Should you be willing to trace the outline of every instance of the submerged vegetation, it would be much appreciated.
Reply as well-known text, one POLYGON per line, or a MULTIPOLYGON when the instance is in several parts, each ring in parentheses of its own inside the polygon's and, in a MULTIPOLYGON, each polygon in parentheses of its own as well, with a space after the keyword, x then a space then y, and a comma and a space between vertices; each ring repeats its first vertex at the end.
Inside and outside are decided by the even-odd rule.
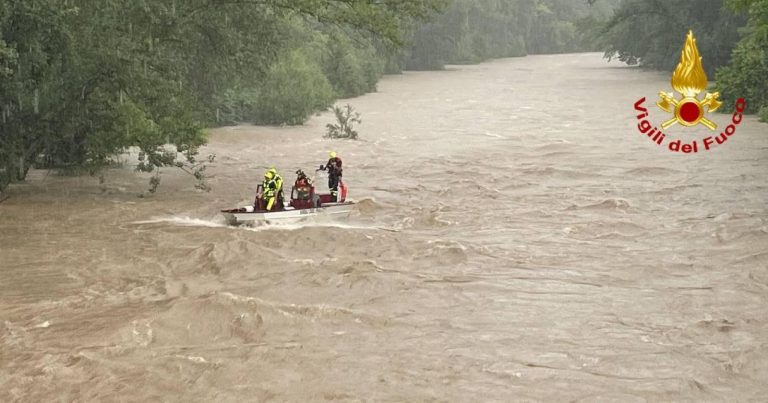
POLYGON ((330 123, 326 125, 327 131, 325 138, 336 138, 357 140, 358 136, 358 132, 354 129, 354 125, 362 123, 359 113, 354 111, 353 107, 348 104, 343 109, 335 105, 332 109, 337 121, 336 123, 330 123))

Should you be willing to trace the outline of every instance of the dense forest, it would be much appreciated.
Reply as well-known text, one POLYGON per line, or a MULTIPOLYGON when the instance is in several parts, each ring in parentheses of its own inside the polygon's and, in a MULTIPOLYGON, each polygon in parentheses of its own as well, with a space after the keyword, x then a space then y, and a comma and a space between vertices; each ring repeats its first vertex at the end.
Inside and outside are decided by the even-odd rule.
POLYGON ((326 109, 337 99, 373 92, 382 74, 411 69, 441 69, 446 64, 475 63, 491 58, 532 54, 605 50, 607 57, 670 72, 676 64, 685 31, 694 28, 709 72, 728 103, 738 94, 749 99, 752 112, 761 107, 768 117, 768 64, 765 45, 768 41, 768 0, 209 0, 0 0, 0 191, 14 181, 23 180, 31 167, 94 173, 111 164, 115 156, 134 146, 141 150, 139 169, 150 173, 163 166, 195 167, 198 148, 206 142, 205 127, 245 122, 261 124, 301 124, 315 112, 326 109))
POLYGON ((522 56, 530 54, 565 53, 598 49, 594 37, 594 29, 610 17, 620 0, 604 0, 590 5, 590 1, 582 0, 454 0, 437 18, 422 25, 411 38, 406 65, 407 69, 440 69, 446 64, 476 63, 491 58, 522 56))

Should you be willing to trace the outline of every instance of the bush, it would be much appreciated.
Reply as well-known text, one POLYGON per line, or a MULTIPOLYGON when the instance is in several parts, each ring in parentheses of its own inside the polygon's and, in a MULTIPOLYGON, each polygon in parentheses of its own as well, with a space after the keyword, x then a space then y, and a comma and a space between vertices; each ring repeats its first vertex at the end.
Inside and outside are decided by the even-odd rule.
POLYGON ((760 121, 768 123, 768 105, 765 105, 767 106, 763 106, 759 111, 758 114, 760 121))
POLYGON ((254 113, 255 123, 260 124, 303 124, 314 111, 328 108, 333 101, 333 91, 330 84, 317 64, 311 63, 305 55, 299 51, 293 51, 281 59, 269 70, 257 96, 257 109, 254 113))

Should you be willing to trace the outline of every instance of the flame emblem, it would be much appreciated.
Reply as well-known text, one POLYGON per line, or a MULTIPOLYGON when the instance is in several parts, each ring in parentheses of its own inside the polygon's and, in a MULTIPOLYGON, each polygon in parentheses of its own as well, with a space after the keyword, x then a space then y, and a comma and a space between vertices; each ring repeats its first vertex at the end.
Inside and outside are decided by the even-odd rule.
POLYGON ((683 96, 679 101, 672 93, 660 92, 661 101, 657 102, 657 106, 668 113, 673 113, 675 117, 663 123, 661 128, 665 129, 676 123, 689 127, 694 126, 700 123, 712 130, 716 130, 717 125, 705 117, 704 106, 708 107, 706 112, 714 112, 723 104, 718 100, 719 92, 707 93, 702 101, 698 99, 699 94, 706 89, 708 80, 702 65, 702 58, 699 53, 693 33, 689 29, 684 47, 681 53, 681 59, 674 72, 671 80, 672 88, 683 96))

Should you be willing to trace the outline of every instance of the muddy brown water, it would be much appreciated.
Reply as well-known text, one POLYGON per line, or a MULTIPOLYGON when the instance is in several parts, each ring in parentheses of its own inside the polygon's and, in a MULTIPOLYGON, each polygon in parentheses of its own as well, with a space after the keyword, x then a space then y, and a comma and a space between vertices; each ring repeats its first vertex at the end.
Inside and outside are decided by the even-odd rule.
MULTIPOLYGON (((768 371, 768 126, 748 116, 727 142, 711 151, 686 156, 666 151, 638 133, 633 103, 645 95, 655 125, 668 118, 653 105, 659 90, 669 91, 669 76, 607 63, 597 54, 525 57, 384 78, 376 93, 347 101, 362 113, 361 142, 323 140, 322 134, 330 114, 315 117, 303 127, 272 128, 239 126, 214 130, 207 152, 217 153, 210 193, 194 191, 190 177, 167 169, 157 195, 138 199, 148 180, 127 168, 108 171, 105 185, 90 177, 63 177, 37 170, 0 205, 0 401, 499 401, 766 401, 768 371), (334 148, 345 161, 345 180, 361 208, 347 220, 318 220, 275 227, 228 228, 217 210, 247 204, 264 168, 274 164, 291 182, 295 169, 313 170, 334 148)), ((709 135, 708 129, 666 130, 670 136, 691 140, 709 135)), ((722 127, 730 116, 718 114, 712 118, 722 127)))

